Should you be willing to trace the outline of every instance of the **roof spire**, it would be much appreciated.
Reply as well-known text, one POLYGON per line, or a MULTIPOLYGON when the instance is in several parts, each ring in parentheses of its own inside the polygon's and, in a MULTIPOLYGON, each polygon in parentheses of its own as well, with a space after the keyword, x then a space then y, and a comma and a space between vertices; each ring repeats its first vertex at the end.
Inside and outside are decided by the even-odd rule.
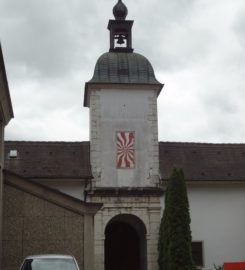
POLYGON ((116 20, 125 20, 126 17, 128 13, 128 10, 126 6, 122 1, 123 0, 118 0, 118 3, 114 6, 113 11, 114 16, 116 20))

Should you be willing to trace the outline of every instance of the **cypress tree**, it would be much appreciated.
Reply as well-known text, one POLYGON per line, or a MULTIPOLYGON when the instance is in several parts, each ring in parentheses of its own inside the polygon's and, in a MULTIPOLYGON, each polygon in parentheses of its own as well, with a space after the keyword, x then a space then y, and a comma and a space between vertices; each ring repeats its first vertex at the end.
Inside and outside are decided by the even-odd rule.
POLYGON ((194 269, 194 266, 192 258, 191 245, 191 236, 190 223, 189 204, 187 195, 187 191, 183 171, 181 170, 174 169, 170 178, 168 182, 165 199, 165 208, 163 216, 161 222, 159 234, 159 245, 158 243, 159 256, 158 261, 160 270, 189 270, 194 269))

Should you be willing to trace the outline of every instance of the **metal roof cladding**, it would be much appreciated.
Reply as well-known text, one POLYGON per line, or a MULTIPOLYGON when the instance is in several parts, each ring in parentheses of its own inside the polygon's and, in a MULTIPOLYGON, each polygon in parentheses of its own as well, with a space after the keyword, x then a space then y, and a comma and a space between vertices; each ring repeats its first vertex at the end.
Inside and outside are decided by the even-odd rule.
POLYGON ((88 83, 124 83, 147 84, 152 84, 163 85, 156 79, 153 68, 151 64, 147 58, 140 54, 137 53, 110 52, 102 54, 97 61, 94 72, 93 78, 88 83))

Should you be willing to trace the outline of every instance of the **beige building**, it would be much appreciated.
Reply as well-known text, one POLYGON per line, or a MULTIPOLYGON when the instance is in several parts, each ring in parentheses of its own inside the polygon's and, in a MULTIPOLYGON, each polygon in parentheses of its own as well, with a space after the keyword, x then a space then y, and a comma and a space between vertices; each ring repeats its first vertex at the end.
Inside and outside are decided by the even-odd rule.
POLYGON ((18 269, 24 257, 33 254, 71 254, 75 256, 81 269, 88 270, 93 269, 93 256, 94 214, 101 208, 102 204, 87 203, 56 190, 34 182, 9 171, 5 171, 4 202, 3 256, 1 263, 2 269, 18 269))
POLYGON ((127 7, 119 0, 113 9, 115 20, 109 20, 110 45, 109 52, 102 54, 97 61, 92 79, 85 84, 84 106, 90 109, 90 142, 39 142, 5 141, 4 197, 3 270, 17 269, 23 258, 27 255, 38 253, 68 253, 76 256, 81 270, 157 270, 157 249, 159 225, 164 206, 164 191, 166 183, 174 167, 183 169, 187 180, 193 242, 193 254, 196 265, 203 269, 213 269, 213 264, 220 265, 227 261, 240 261, 245 259, 244 211, 245 205, 245 144, 218 144, 167 142, 158 142, 158 126, 157 99, 164 85, 156 79, 152 65, 146 57, 133 51, 131 31, 134 22, 126 19, 127 7))
POLYGON ((1 45, 0 43, 0 260, 1 262, 2 246, 2 214, 3 192, 3 178, 4 156, 4 129, 13 116, 13 112, 12 107, 11 100, 9 92, 8 84, 3 57, 1 45))

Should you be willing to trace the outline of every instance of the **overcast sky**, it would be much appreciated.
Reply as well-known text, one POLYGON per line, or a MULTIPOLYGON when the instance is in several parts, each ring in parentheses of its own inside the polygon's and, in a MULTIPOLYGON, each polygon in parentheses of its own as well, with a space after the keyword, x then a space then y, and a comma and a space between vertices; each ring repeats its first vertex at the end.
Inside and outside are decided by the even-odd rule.
MULTIPOLYGON (((153 65, 157 79, 165 85, 158 99, 159 141, 216 142, 245 142, 245 0, 123 0, 129 11, 127 19, 133 19, 133 46, 135 51, 147 57, 153 65)), ((113 18, 112 9, 118 0, 0 0, 0 36, 15 117, 6 128, 6 140, 35 140, 80 141, 89 139, 88 108, 83 108, 84 83, 92 78, 96 61, 100 55, 109 50, 109 33, 107 29, 108 20, 113 18)))

